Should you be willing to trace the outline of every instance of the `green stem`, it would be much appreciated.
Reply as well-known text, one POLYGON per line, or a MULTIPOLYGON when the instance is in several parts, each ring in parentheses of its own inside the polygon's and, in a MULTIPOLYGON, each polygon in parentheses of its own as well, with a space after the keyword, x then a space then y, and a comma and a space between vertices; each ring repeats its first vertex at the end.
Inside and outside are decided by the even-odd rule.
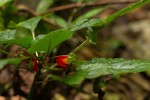
POLYGON ((86 40, 75 49, 71 52, 69 53, 74 53, 78 51, 79 50, 88 43, 90 39, 88 37, 86 40))

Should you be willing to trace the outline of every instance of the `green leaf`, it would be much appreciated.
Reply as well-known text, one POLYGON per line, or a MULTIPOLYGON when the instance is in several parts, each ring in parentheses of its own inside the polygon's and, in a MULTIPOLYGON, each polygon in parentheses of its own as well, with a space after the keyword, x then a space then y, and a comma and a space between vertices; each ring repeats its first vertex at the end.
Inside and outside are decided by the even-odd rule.
POLYGON ((7 41, 8 44, 15 44, 21 46, 25 48, 29 48, 30 45, 32 40, 32 37, 26 37, 24 38, 19 38, 7 41))
POLYGON ((77 69, 80 73, 80 71, 85 71, 86 75, 85 78, 86 78, 90 79, 99 77, 103 75, 114 74, 114 75, 119 74, 128 73, 132 73, 145 71, 150 69, 150 61, 146 60, 131 60, 120 58, 113 58, 115 59, 110 58, 106 59, 107 58, 95 58, 90 61, 86 63, 85 63, 77 68, 77 69))
POLYGON ((82 15, 76 19, 75 20, 74 22, 76 23, 77 22, 84 19, 90 18, 95 15, 103 11, 103 9, 104 11, 106 7, 101 7, 93 9, 82 15))
POLYGON ((56 1, 52 0, 40 0, 40 1, 37 7, 36 12, 38 14, 40 14, 44 12, 52 5, 54 5, 52 4, 56 1))
POLYGON ((28 20, 21 22, 18 24, 17 23, 17 27, 23 27, 28 29, 32 31, 30 32, 33 32, 37 26, 37 25, 41 19, 41 17, 36 17, 32 18, 28 20))
POLYGON ((1 7, 7 3, 12 1, 14 0, 0 0, 0 7, 1 7))
POLYGON ((70 30, 65 29, 61 29, 59 30, 53 31, 49 33, 45 36, 42 38, 38 39, 38 41, 33 43, 29 49, 28 48, 29 52, 33 53, 36 52, 40 52, 44 51, 48 53, 51 53, 52 50, 61 43, 71 37, 72 33, 70 30))
POLYGON ((80 84, 85 78, 86 73, 83 71, 84 72, 81 71, 79 72, 78 72, 67 78, 62 79, 62 82, 63 80, 66 84, 71 85, 80 84))
POLYGON ((0 69, 1 69, 7 64, 19 65, 18 64, 23 60, 20 58, 13 58, 9 59, 6 59, 0 60, 0 69))
POLYGON ((1 31, 0 34, 0 43, 4 43, 10 40, 16 39, 15 38, 15 36, 16 30, 8 30, 4 31, 1 31))
POLYGON ((28 48, 29 47, 31 43, 32 37, 19 38, 15 38, 16 36, 16 30, 8 30, 4 31, 1 31, 0 34, 0 43, 9 44, 14 44, 19 45, 25 48, 28 48))
MULTIPOLYGON (((84 81, 86 73, 85 71, 77 71, 79 72, 75 72, 75 73, 71 75, 66 78, 62 78, 62 80, 60 80, 67 84, 70 85, 74 85, 79 84, 83 81, 84 81)), ((73 60, 71 63, 74 65, 79 66, 85 63, 85 61, 77 60, 73 60)))
POLYGON ((45 37, 47 35, 43 34, 41 34, 37 36, 35 41, 34 39, 31 43, 33 44, 37 42, 41 39, 45 37))
POLYGON ((108 74, 115 75, 127 73, 132 73, 141 72, 145 71, 150 70, 150 61, 148 60, 136 60, 134 59, 132 60, 120 58, 107 58, 109 59, 103 58, 93 58, 92 60, 88 61, 85 62, 78 67, 77 68, 77 72, 72 75, 69 77, 65 79, 63 80, 65 80, 67 84, 72 85, 79 84, 85 79, 91 79, 99 77, 105 75, 110 75, 108 74))

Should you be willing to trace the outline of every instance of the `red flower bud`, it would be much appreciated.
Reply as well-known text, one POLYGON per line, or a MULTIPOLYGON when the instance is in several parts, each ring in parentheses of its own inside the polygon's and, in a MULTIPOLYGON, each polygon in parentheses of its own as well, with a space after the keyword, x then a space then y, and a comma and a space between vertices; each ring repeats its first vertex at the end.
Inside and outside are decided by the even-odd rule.
POLYGON ((38 69, 38 61, 34 59, 32 59, 33 64, 32 71, 37 71, 38 69))
POLYGON ((68 55, 60 55, 62 56, 57 56, 56 61, 57 65, 63 68, 66 68, 67 67, 69 63, 69 59, 68 55))

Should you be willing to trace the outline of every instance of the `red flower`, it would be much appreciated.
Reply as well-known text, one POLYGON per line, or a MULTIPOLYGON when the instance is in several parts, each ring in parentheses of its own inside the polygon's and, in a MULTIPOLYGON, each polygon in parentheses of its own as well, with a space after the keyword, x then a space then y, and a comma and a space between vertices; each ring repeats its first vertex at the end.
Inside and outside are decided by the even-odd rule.
POLYGON ((38 61, 34 59, 32 59, 33 64, 32 71, 37 71, 38 69, 38 61))
POLYGON ((57 65, 63 68, 66 68, 69 64, 69 59, 68 55, 60 55, 62 56, 57 56, 56 61, 57 65))

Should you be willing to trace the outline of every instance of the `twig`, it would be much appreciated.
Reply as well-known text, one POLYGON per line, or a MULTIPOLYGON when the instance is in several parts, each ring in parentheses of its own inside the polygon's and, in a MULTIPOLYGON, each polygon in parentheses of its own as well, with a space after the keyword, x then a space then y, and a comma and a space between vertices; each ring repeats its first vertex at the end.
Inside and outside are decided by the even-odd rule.
POLYGON ((52 8, 41 14, 39 15, 44 15, 48 13, 53 12, 64 10, 69 9, 80 7, 84 7, 95 6, 102 6, 116 4, 125 4, 137 2, 138 1, 126 1, 122 2, 116 1, 118 2, 96 2, 92 3, 94 2, 87 3, 81 2, 83 3, 79 2, 81 3, 74 3, 66 5, 56 7, 52 8))

